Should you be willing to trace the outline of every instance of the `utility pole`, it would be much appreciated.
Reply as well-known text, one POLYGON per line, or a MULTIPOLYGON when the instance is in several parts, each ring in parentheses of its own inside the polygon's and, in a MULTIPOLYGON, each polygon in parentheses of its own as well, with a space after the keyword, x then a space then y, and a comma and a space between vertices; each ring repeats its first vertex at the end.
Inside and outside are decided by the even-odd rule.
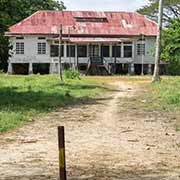
POLYGON ((155 62, 154 72, 152 80, 152 82, 156 82, 156 81, 160 80, 159 71, 160 56, 161 54, 161 43, 162 29, 162 25, 163 9, 163 2, 164 2, 163 0, 159 0, 159 6, 158 21, 158 29, 156 43, 156 47, 155 62))
POLYGON ((69 39, 68 46, 70 48, 68 48, 69 62, 70 66, 70 70, 72 70, 71 57, 71 49, 70 36, 70 31, 71 27, 68 27, 68 41, 69 39))
POLYGON ((62 45, 62 23, 60 26, 59 40, 59 74, 61 82, 63 82, 62 68, 61 56, 62 54, 61 50, 63 49, 61 49, 62 45))

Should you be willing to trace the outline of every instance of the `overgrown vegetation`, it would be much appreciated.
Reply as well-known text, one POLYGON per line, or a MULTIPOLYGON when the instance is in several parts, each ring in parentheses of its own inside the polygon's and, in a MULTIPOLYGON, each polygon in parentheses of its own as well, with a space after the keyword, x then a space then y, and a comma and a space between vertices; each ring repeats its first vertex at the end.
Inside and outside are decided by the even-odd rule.
POLYGON ((77 80, 66 79, 64 85, 60 85, 59 81, 59 77, 56 75, 50 75, 42 76, 38 75, 24 76, 9 76, 1 74, 0 77, 0 133, 16 127, 22 124, 26 121, 31 120, 35 116, 41 115, 45 113, 53 111, 62 106, 79 102, 80 101, 87 103, 89 99, 99 95, 106 89, 99 85, 94 81, 90 79, 85 79, 77 80))
POLYGON ((169 24, 167 29, 164 29, 163 34, 163 38, 162 59, 163 59, 168 62, 168 70, 170 75, 180 75, 180 27, 180 19, 173 19, 170 24, 169 24))
POLYGON ((153 87, 153 91, 152 95, 154 99, 155 98, 159 100, 162 105, 166 105, 168 109, 170 104, 172 106, 173 106, 177 108, 180 108, 180 77, 176 77, 174 78, 168 77, 170 78, 163 79, 159 82, 152 85, 153 87))
POLYGON ((77 70, 65 70, 64 75, 66 79, 80 79, 80 72, 77 70))

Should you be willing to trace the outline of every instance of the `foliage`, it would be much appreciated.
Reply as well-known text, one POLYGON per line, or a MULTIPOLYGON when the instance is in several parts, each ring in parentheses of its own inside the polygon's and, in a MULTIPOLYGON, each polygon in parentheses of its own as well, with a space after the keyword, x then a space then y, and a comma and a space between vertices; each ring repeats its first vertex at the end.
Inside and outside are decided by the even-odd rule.
POLYGON ((38 10, 60 10, 65 8, 64 4, 62 1, 48 0, 0 0, 0 69, 4 69, 5 72, 7 68, 7 66, 8 52, 10 47, 9 46, 7 37, 4 37, 4 33, 7 31, 10 26, 14 24, 27 17, 33 13, 38 10))
POLYGON ((66 79, 80 79, 80 75, 79 71, 75 70, 65 70, 64 73, 66 79))
POLYGON ((162 55, 162 59, 167 60, 169 64, 168 66, 169 72, 172 75, 180 75, 180 27, 180 19, 173 19, 168 27, 168 28, 163 31, 162 55))
POLYGON ((14 128, 23 124, 27 121, 32 119, 35 116, 42 115, 49 112, 53 111, 62 106, 82 101, 85 103, 88 103, 88 99, 93 98, 101 93, 105 91, 105 89, 99 85, 93 80, 89 79, 76 80, 66 79, 64 85, 59 85, 59 79, 58 75, 45 75, 15 76, 8 76, 0 73, 0 132, 3 132, 9 129, 14 128))
MULTIPOLYGON (((164 0, 164 6, 163 21, 165 25, 169 23, 169 21, 170 23, 172 18, 179 18, 180 16, 180 0, 164 0)), ((158 15, 158 2, 160 1, 156 0, 149 0, 149 4, 137 10, 137 12, 139 12, 141 14, 145 15, 149 18, 156 21, 157 23, 158 15)))
POLYGON ((156 83, 153 84, 153 94, 152 92, 153 97, 157 99, 168 108, 168 105, 173 105, 171 106, 179 107, 180 109, 180 78, 178 77, 170 77, 172 78, 164 79, 160 82, 156 83))

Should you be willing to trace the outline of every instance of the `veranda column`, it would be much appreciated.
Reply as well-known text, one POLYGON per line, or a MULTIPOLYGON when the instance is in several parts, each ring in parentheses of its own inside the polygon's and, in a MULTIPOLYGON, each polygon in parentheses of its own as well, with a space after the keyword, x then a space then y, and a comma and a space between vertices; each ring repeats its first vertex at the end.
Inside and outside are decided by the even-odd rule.
POLYGON ((121 42, 121 58, 124 58, 124 51, 123 42, 121 42))
POLYGON ((101 57, 101 43, 97 44, 99 45, 99 57, 101 57))
POLYGON ((78 70, 77 69, 78 57, 78 44, 75 44, 75 56, 74 69, 78 70))
POLYGON ((112 64, 112 44, 111 42, 109 46, 110 47, 109 50, 110 50, 109 53, 111 62, 112 64))
POLYGON ((33 64, 31 63, 29 63, 29 72, 28 70, 29 74, 33 74, 33 64))
POLYGON ((67 44, 68 43, 64 42, 64 58, 67 58, 67 44))
POLYGON ((12 63, 9 62, 8 65, 8 69, 7 73, 10 74, 14 73, 13 72, 12 63))

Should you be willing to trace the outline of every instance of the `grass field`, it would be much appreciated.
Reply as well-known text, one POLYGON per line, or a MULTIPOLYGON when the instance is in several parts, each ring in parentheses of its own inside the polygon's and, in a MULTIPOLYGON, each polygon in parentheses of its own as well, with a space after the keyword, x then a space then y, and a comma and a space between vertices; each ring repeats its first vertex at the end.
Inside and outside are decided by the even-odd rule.
POLYGON ((8 130, 24 124, 24 122, 31 120, 35 116, 41 115, 45 113, 50 112, 56 109, 65 105, 72 104, 81 101, 85 99, 95 97, 107 89, 99 85, 94 81, 90 79, 74 80, 65 80, 64 85, 60 84, 59 77, 55 75, 50 75, 42 76, 38 75, 24 76, 8 76, 2 74, 0 77, 0 132, 4 132, 8 130))
MULTIPOLYGON (((102 95, 107 91, 111 90, 104 84, 116 81, 121 81, 129 83, 141 84, 145 88, 147 93, 141 94, 141 97, 136 99, 133 103, 143 106, 150 109, 176 110, 180 118, 180 77, 163 77, 162 81, 157 83, 151 84, 151 77, 129 76, 95 77, 82 77, 82 80, 65 80, 64 85, 60 84, 58 75, 46 75, 42 76, 38 75, 22 76, 9 76, 2 74, 0 77, 0 132, 4 132, 15 127, 20 126, 26 122, 31 120, 35 116, 39 116, 44 114, 55 110, 60 107, 67 105, 76 103, 82 101, 86 104, 87 100, 102 95), (148 103, 142 103, 141 99, 148 99, 148 103)), ((176 124, 176 129, 180 132, 180 120, 176 124)))

